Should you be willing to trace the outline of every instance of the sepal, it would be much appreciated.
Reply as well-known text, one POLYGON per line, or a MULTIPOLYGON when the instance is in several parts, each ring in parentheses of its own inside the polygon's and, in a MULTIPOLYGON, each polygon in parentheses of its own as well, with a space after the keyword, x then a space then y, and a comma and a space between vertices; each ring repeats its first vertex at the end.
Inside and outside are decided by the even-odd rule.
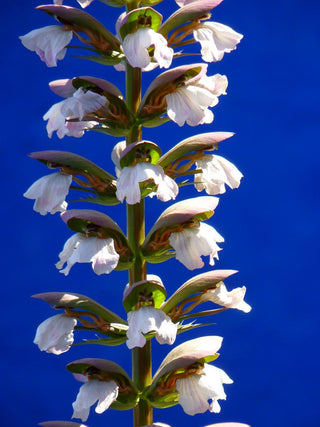
POLYGON ((61 218, 68 226, 73 231, 84 234, 87 237, 97 237, 105 239, 109 238, 113 238, 116 252, 120 255, 120 259, 116 268, 118 270, 128 269, 132 263, 133 255, 132 251, 128 242, 120 227, 108 216, 99 212, 92 210, 70 210, 61 214, 61 218))
POLYGON ((108 360, 89 358, 77 360, 68 364, 66 367, 69 372, 82 375, 86 377, 90 380, 109 381, 115 381, 119 387, 118 399, 111 404, 111 408, 119 410, 127 410, 135 407, 139 399, 139 394, 134 384, 125 371, 116 363, 108 360))
POLYGON ((186 23, 190 21, 199 20, 209 19, 211 15, 209 12, 215 7, 219 5, 223 0, 202 0, 200 1, 194 1, 182 7, 172 14, 160 27, 159 32, 164 36, 177 27, 186 23))
POLYGON ((127 285, 124 292, 123 299, 123 304, 125 309, 127 313, 136 309, 137 304, 142 306, 152 302, 152 306, 157 309, 161 307, 162 304, 166 297, 166 291, 164 286, 157 276, 149 277, 145 280, 137 282, 132 285, 127 285))
POLYGON ((42 151, 29 154, 30 157, 35 159, 46 165, 50 169, 59 168, 61 172, 71 175, 78 175, 85 178, 88 182, 81 181, 77 179, 78 186, 71 189, 87 191, 91 190, 95 193, 95 197, 88 197, 76 201, 80 201, 91 202, 106 205, 117 205, 119 202, 115 194, 116 190, 116 178, 94 163, 83 157, 73 153, 58 151, 42 151))
POLYGON ((50 304, 53 308, 58 309, 64 309, 68 308, 78 310, 78 308, 82 312, 88 312, 93 313, 98 316, 106 322, 110 323, 112 322, 126 325, 126 321, 119 316, 100 304, 94 300, 84 295, 74 293, 64 292, 48 292, 46 293, 41 293, 32 295, 33 298, 40 299, 50 304))

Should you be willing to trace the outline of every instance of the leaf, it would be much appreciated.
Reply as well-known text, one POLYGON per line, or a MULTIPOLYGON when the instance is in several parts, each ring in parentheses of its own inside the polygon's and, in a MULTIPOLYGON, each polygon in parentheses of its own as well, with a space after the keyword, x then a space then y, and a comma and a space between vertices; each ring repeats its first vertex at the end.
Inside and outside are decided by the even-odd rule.
POLYGON ((118 337, 111 338, 113 337, 107 338, 94 339, 88 340, 84 340, 83 342, 79 342, 75 344, 72 345, 75 346, 76 346, 88 344, 92 344, 108 346, 117 346, 123 344, 125 341, 126 343, 127 337, 125 336, 118 336, 118 337))
POLYGON ((87 32, 93 36, 102 45, 104 40, 111 49, 120 52, 120 41, 111 33, 97 20, 86 12, 79 9, 66 6, 54 5, 42 5, 37 7, 37 9, 45 12, 52 16, 56 16, 62 24, 67 25, 72 30, 76 32, 87 32))
POLYGON ((161 157, 158 164, 164 169, 175 161, 193 152, 206 151, 211 151, 216 149, 218 143, 232 137, 235 133, 227 132, 211 132, 197 135, 185 139, 176 145, 161 157))
POLYGON ((111 323, 115 323, 126 324, 126 321, 119 316, 97 302, 90 298, 86 296, 80 294, 64 292, 49 292, 43 293, 36 294, 31 297, 35 298, 40 299, 48 303, 52 306, 57 309, 69 308, 78 309, 91 312, 97 315, 107 322, 111 323))
POLYGON ((179 26, 191 21, 205 17, 206 19, 210 18, 209 12, 215 7, 219 5, 223 0, 202 0, 190 3, 182 7, 172 14, 161 26, 158 31, 161 35, 165 36, 171 31, 179 26))
POLYGON ((208 289, 213 289, 219 286, 222 281, 233 274, 238 272, 234 270, 213 270, 208 272, 197 275, 190 279, 186 282, 178 289, 175 292, 169 299, 162 304, 161 309, 167 314, 183 300, 195 294, 200 293, 208 289))

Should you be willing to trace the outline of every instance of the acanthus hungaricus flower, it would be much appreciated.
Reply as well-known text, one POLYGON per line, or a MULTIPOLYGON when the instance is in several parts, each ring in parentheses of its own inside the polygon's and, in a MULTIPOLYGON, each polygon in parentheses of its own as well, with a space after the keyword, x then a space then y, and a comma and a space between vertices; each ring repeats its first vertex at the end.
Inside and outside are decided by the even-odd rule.
POLYGON ((38 326, 35 337, 33 342, 38 345, 39 349, 48 353, 52 353, 58 355, 65 352, 69 350, 74 340, 73 330, 77 323, 77 320, 71 317, 67 316, 63 314, 59 314, 51 317, 47 319, 38 326))
POLYGON ((122 48, 127 60, 132 67, 138 67, 144 69, 149 66, 151 59, 148 49, 153 45, 154 50, 152 59, 158 64, 160 68, 168 68, 171 64, 173 56, 173 50, 167 46, 167 40, 160 34, 149 28, 139 28, 136 32, 130 33, 124 38, 122 48))
POLYGON ((145 306, 128 313, 128 323, 129 327, 127 334, 128 339, 126 343, 129 349, 136 347, 142 347, 146 344, 146 339, 143 334, 154 332, 156 332, 156 339, 161 344, 173 344, 176 338, 177 328, 177 324, 173 323, 170 317, 165 314, 162 310, 149 306, 145 306))
POLYGON ((81 386, 75 402, 72 404, 74 412, 73 413, 72 418, 78 418, 85 422, 88 419, 90 408, 93 405, 98 401, 95 410, 96 413, 100 414, 107 410, 113 402, 117 399, 119 388, 115 381, 102 381, 94 379, 88 381, 87 377, 76 375, 76 379, 85 381, 83 385, 81 386))
POLYGON ((209 290, 201 295, 200 301, 202 302, 209 301, 227 308, 232 308, 237 309, 246 313, 251 311, 252 307, 244 301, 244 297, 246 292, 246 286, 236 288, 228 292, 226 287, 223 282, 218 288, 209 290))
POLYGON ((157 187, 156 191, 149 194, 151 198, 154 194, 160 200, 165 202, 176 198, 179 190, 178 186, 174 180, 165 174, 163 170, 160 166, 152 164, 148 162, 140 162, 133 166, 125 167, 121 170, 119 178, 117 181, 117 186, 116 197, 122 202, 125 198, 128 204, 135 204, 140 202, 141 198, 141 193, 139 183, 140 183, 152 180, 157 187))
POLYGON ((223 370, 211 365, 205 363, 201 373, 192 375, 186 378, 178 379, 176 382, 176 389, 179 394, 179 403, 182 407, 185 413, 192 415, 203 413, 208 410, 217 413, 221 410, 218 400, 221 399, 226 400, 226 395, 224 391, 223 384, 230 384, 234 382, 231 379, 223 370), (211 399, 211 403, 207 402, 211 399))
POLYGON ((53 174, 47 175, 34 182, 28 190, 24 193, 24 197, 31 199, 35 199, 35 201, 33 209, 43 215, 49 213, 53 214, 57 212, 64 212, 68 205, 65 199, 69 191, 70 186, 72 182, 72 175, 69 175, 59 172, 53 174))
POLYGON ((215 74, 217 75, 209 76, 203 75, 198 78, 194 78, 184 84, 175 90, 176 91, 165 96, 167 104, 167 113, 170 119, 177 123, 179 126, 183 126, 185 122, 191 126, 196 126, 200 124, 211 123, 214 118, 212 111, 207 109, 216 105, 219 101, 218 97, 223 94, 225 95, 228 82, 226 76, 215 74))
POLYGON ((116 251, 114 245, 114 240, 110 238, 86 237, 84 234, 76 233, 67 240, 62 251, 59 255, 60 261, 56 265, 60 272, 67 276, 72 266, 76 263, 92 263, 92 269, 97 275, 108 274, 117 267, 119 259, 119 255, 116 251), (67 264, 63 270, 62 268, 65 263, 67 264))
POLYGON ((176 250, 176 259, 180 261, 184 266, 190 270, 201 268, 204 266, 201 256, 210 256, 209 264, 214 266, 214 258, 218 259, 218 253, 221 249, 217 244, 217 242, 223 242, 224 238, 212 227, 204 223, 200 223, 199 226, 191 228, 185 228, 181 231, 171 233, 169 239, 170 245, 176 250))
POLYGON ((226 184, 232 189, 239 187, 241 179, 243 176, 241 172, 236 168, 236 166, 221 156, 215 155, 206 155, 196 161, 196 168, 202 170, 202 172, 195 175, 195 188, 199 191, 205 190, 207 194, 212 195, 222 194, 226 192, 225 185, 226 184))
POLYGON ((33 30, 25 35, 20 37, 22 44, 28 49, 36 52, 42 61, 45 62, 48 67, 52 67, 57 66, 57 60, 62 60, 66 53, 66 48, 73 36, 72 31, 68 31, 59 25, 51 25, 53 26, 48 26, 38 29, 33 30))
POLYGON ((89 90, 85 92, 83 88, 80 88, 73 93, 73 96, 53 105, 42 118, 48 121, 46 128, 50 138, 55 130, 60 139, 66 135, 68 136, 81 137, 83 134, 85 129, 90 128, 99 123, 94 121, 82 121, 82 120, 86 114, 94 112, 103 106, 108 102, 105 96, 103 96, 89 90), (71 120, 78 120, 74 122, 71 120))
POLYGON ((193 32, 194 37, 196 41, 200 42, 202 59, 207 62, 214 62, 219 61, 223 58, 224 54, 236 49, 236 45, 240 42, 243 37, 243 35, 235 31, 231 28, 223 24, 216 22, 201 22, 193 32))

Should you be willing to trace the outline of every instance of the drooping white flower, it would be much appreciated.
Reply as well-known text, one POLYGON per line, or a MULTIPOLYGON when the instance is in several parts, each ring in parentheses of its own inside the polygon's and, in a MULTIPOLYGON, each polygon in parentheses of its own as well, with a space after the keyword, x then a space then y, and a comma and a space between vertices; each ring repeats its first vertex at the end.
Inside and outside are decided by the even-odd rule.
POLYGON ((28 190, 24 193, 24 197, 31 199, 35 199, 33 209, 43 215, 49 213, 53 214, 57 212, 64 212, 68 205, 65 199, 69 191, 70 186, 72 182, 72 175, 69 175, 59 172, 53 174, 47 175, 39 179, 31 185, 28 190))
POLYGON ((59 255, 60 260, 56 265, 60 272, 67 276, 72 266, 76 263, 92 263, 92 269, 97 275, 108 274, 117 267, 119 259, 119 254, 115 251, 114 244, 114 240, 111 238, 104 239, 96 237, 86 237, 84 234, 76 233, 68 239, 59 255), (63 270, 62 268, 65 263, 67 264, 63 270))
POLYGON ((51 317, 47 319, 38 326, 35 337, 33 342, 38 345, 39 349, 48 353, 52 353, 58 355, 65 352, 69 350, 74 341, 74 337, 73 330, 77 323, 76 319, 69 317, 63 314, 59 314, 51 317))
POLYGON ((143 347, 146 342, 144 335, 150 332, 156 332, 156 339, 161 344, 173 344, 176 338, 177 328, 178 325, 172 322, 171 318, 162 311, 151 306, 145 306, 128 313, 128 323, 129 327, 127 334, 128 339, 126 343, 129 349, 136 347, 143 347))
POLYGON ((211 123, 214 118, 213 113, 208 108, 216 105, 219 101, 218 97, 222 94, 226 94, 226 90, 228 83, 226 76, 218 74, 211 76, 203 76, 198 80, 193 79, 190 83, 186 82, 184 86, 179 87, 176 91, 165 96, 167 104, 167 113, 170 119, 177 123, 179 126, 183 126, 185 122, 191 126, 195 126, 206 123, 211 123))
POLYGON ((204 223, 200 223, 199 227, 191 228, 185 228, 183 231, 171 233, 169 239, 170 245, 176 250, 176 259, 180 261, 184 266, 190 270, 201 268, 204 266, 201 256, 210 256, 209 264, 214 266, 214 258, 218 259, 218 253, 221 249, 217 244, 217 242, 223 242, 224 238, 212 227, 204 223))
POLYGON ((155 194, 158 199, 165 202, 172 199, 175 199, 179 191, 178 186, 174 180, 165 174, 163 170, 160 166, 152 164, 148 162, 141 162, 129 167, 124 167, 121 171, 117 184, 116 197, 122 202, 125 198, 128 204, 135 204, 140 202, 141 198, 139 183, 152 179, 157 186, 156 192, 150 193, 151 198, 155 194))
POLYGON ((221 399, 226 400, 226 395, 224 391, 223 384, 230 384, 234 382, 231 379, 223 370, 211 365, 205 363, 202 371, 200 375, 196 374, 176 381, 176 389, 179 394, 179 402, 185 413, 192 415, 200 413, 203 413, 208 410, 217 413, 221 410, 218 400, 221 399), (211 403, 207 402, 210 398, 211 403))
POLYGON ((246 313, 251 311, 252 307, 244 301, 244 297, 246 292, 246 287, 238 287, 228 292, 226 287, 223 282, 218 288, 209 290, 201 295, 201 302, 209 301, 227 308, 232 308, 237 309, 246 313))
POLYGON ((196 41, 200 42, 202 59, 207 62, 214 62, 219 61, 223 58, 224 54, 236 49, 236 45, 240 42, 243 37, 243 35, 235 31, 231 28, 223 24, 216 22, 203 22, 192 32, 196 41))
POLYGON ((86 380, 86 382, 81 386, 75 402, 72 404, 74 412, 73 413, 72 418, 79 418, 83 421, 86 421, 89 415, 90 407, 98 401, 95 410, 96 413, 100 414, 107 410, 113 402, 117 399, 119 387, 113 380, 109 381, 100 381, 95 379, 91 380, 86 380))
POLYGON ((239 187, 241 179, 243 176, 241 172, 236 168, 236 166, 221 156, 215 155, 207 155, 196 161, 196 169, 202 169, 202 172, 195 175, 195 188, 199 191, 205 190, 207 194, 212 195, 222 194, 226 192, 225 183, 232 189, 239 187))
MULTIPOLYGON (((83 9, 84 8, 85 8, 91 4, 93 0, 77 0, 77 1, 83 9)), ((63 0, 54 0, 54 4, 61 5, 63 4, 63 0)))
POLYGON ((72 31, 66 31, 61 25, 54 25, 52 26, 48 26, 38 29, 33 30, 25 35, 19 37, 23 45, 28 49, 37 53, 41 60, 49 67, 53 67, 57 66, 57 60, 62 60, 66 53, 66 47, 73 37, 72 31))
POLYGON ((122 48, 127 60, 132 67, 146 68, 150 64, 151 60, 148 50, 150 46, 154 47, 153 59, 157 62, 160 68, 168 68, 171 64, 173 56, 173 50, 167 46, 167 40, 160 34, 149 28, 139 28, 136 32, 130 33, 124 38, 122 48))
POLYGON ((86 114, 96 111, 107 103, 107 98, 89 90, 85 92, 82 87, 73 93, 73 96, 53 105, 42 118, 48 121, 46 128, 48 133, 49 138, 51 138, 53 132, 56 131, 59 138, 63 138, 65 135, 78 137, 83 135, 84 129, 91 128, 95 125, 95 121, 81 122, 81 121, 86 114), (79 119, 80 121, 75 125, 67 122, 71 119, 79 119))

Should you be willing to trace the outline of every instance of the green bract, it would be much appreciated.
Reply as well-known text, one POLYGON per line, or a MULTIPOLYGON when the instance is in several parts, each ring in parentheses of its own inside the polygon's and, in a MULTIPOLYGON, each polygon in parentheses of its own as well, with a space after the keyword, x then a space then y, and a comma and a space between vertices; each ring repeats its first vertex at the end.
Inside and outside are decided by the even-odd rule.
POLYGON ((144 161, 148 162, 152 164, 157 164, 161 155, 161 150, 159 146, 154 143, 150 141, 141 141, 139 142, 133 143, 127 146, 121 154, 120 160, 120 164, 121 168, 131 166, 136 163, 140 161, 144 161))
POLYGON ((136 9, 128 13, 124 19, 124 23, 122 25, 120 29, 120 33, 122 40, 129 34, 136 31, 140 28, 148 27, 157 32, 161 24, 162 20, 162 15, 153 9, 149 7, 143 7, 145 8, 136 9))
POLYGON ((144 298, 146 301, 146 305, 148 305, 147 303, 152 301, 152 306, 155 308, 160 308, 161 304, 162 304, 166 297, 166 292, 165 288, 161 282, 155 279, 149 279, 142 281, 126 287, 124 294, 123 300, 123 304, 126 311, 127 312, 135 310, 136 305, 141 302, 143 306, 143 302, 144 298))

